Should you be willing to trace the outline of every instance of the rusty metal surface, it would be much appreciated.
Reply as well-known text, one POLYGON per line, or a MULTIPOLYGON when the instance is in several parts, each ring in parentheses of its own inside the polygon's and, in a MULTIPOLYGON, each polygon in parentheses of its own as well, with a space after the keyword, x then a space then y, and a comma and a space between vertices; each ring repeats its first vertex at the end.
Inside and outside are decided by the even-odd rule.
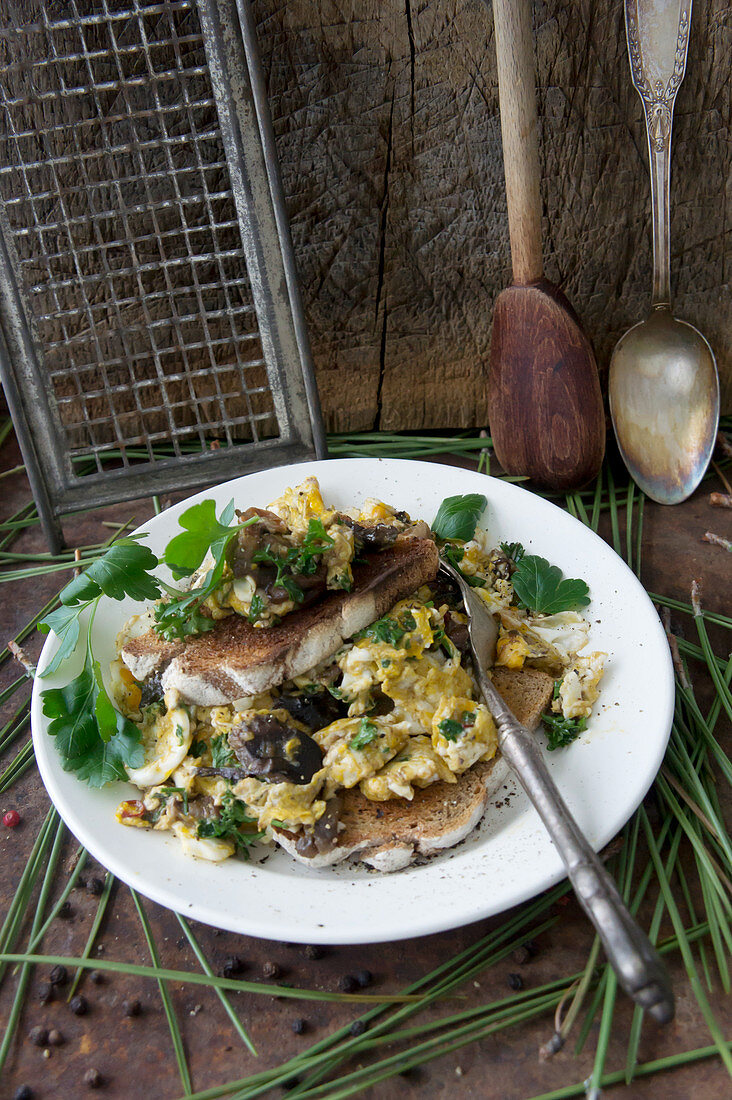
MULTIPOLYGON (((38 1100, 75 1098, 88 1092, 82 1077, 91 1066, 101 1071, 105 1084, 99 1095, 114 1100, 128 1100, 132 1095, 170 1100, 183 1095, 157 985, 141 979, 109 974, 98 986, 86 977, 81 988, 90 1005, 87 1016, 73 1016, 62 995, 44 1006, 37 999, 37 988, 47 972, 36 972, 0 1088, 0 1100, 9 1100, 20 1083, 31 1085, 38 1100), (47 1057, 26 1038, 31 1027, 58 1027, 66 1041, 47 1057), (141 1000, 142 1015, 126 1018, 121 1003, 130 997, 141 1000)), ((334 1004, 295 1003, 238 993, 232 999, 260 1054, 256 1059, 246 1052, 212 991, 174 984, 171 991, 196 1089, 207 1088, 276 1064, 359 1015, 357 1007, 334 1004), (307 1021, 303 1035, 294 1034, 291 1024, 300 1016, 307 1021)), ((521 1100, 586 1079, 591 1069, 596 1026, 584 1052, 576 1059, 571 1042, 549 1063, 541 1063, 536 1054, 551 1032, 551 1020, 545 1016, 440 1058, 409 1078, 398 1077, 363 1095, 389 1100, 412 1095, 431 1100, 473 1096, 485 1100, 521 1100)), ((281 967, 281 980, 317 989, 336 990, 341 976, 366 967, 374 973, 372 992, 396 991, 477 940, 502 918, 402 943, 329 948, 321 959, 309 959, 301 946, 250 939, 194 924, 194 931, 215 970, 234 954, 244 962, 242 977, 261 980, 266 961, 281 967)), ((686 600, 692 577, 703 577, 705 607, 728 612, 729 558, 723 551, 699 541, 708 526, 729 537, 730 514, 710 509, 707 488, 673 510, 651 505, 646 508, 643 575, 647 587, 686 600)), ((434 1012, 449 1013, 509 994, 509 975, 519 973, 528 988, 583 968, 592 934, 577 905, 571 901, 557 908, 558 922, 536 939, 535 952, 526 964, 508 958, 462 989, 463 999, 435 1007, 434 1012)), ((13 831, 0 829, 0 918, 16 883, 49 800, 33 769, 1 801, 0 809, 18 807, 25 823, 13 831)), ((729 1095, 729 1079, 717 1058, 606 1090, 605 1095, 630 1100, 722 1100, 729 1095)), ((638 1058, 642 1062, 707 1045, 711 1041, 677 955, 670 960, 678 997, 676 1020, 665 1032, 645 1023, 638 1058)), ((100 958, 147 962, 147 952, 128 890, 118 883, 98 938, 100 958)), ((55 921, 43 943, 46 951, 77 955, 83 949, 98 900, 82 887, 72 892, 70 918, 55 921)), ((13 635, 60 585, 57 573, 2 590, 2 641, 13 635)), ((173 914, 145 902, 164 966, 194 971, 199 968, 173 914)), ((91 543, 110 532, 100 522, 134 517, 140 523, 152 513, 149 505, 120 505, 73 518, 66 526, 70 544, 91 543)), ((631 1004, 623 997, 618 1002, 607 1062, 608 1071, 624 1068, 631 1004)), ((3 517, 27 501, 27 484, 19 474, 1 481, 3 517)), ((732 1006, 716 983, 709 995, 724 1033, 732 1035, 732 1006)), ((13 549, 43 549, 38 532, 18 540, 13 549)), ((0 990, 0 1020, 5 1019, 11 1003, 12 982, 0 990)), ((5 469, 20 459, 11 444, 1 454, 5 469)), ((0 669, 0 688, 17 674, 6 665, 0 669)), ((91 862, 82 875, 87 882, 103 872, 91 862)), ((29 654, 38 652, 38 637, 26 643, 29 654)), ((706 687, 700 674, 696 685, 703 699, 706 687)), ((666 920, 660 934, 672 931, 666 920)), ((64 859, 77 847, 69 843, 64 859)))

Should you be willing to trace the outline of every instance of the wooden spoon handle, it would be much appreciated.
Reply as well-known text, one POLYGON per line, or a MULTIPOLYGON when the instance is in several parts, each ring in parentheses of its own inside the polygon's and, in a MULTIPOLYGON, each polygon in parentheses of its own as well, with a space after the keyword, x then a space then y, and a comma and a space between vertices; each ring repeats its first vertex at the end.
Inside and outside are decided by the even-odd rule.
POLYGON ((539 188, 538 131, 535 92, 534 62, 530 0, 492 0, 496 43, 500 114, 514 284, 525 285, 540 279, 543 273, 541 230, 541 204, 539 188))

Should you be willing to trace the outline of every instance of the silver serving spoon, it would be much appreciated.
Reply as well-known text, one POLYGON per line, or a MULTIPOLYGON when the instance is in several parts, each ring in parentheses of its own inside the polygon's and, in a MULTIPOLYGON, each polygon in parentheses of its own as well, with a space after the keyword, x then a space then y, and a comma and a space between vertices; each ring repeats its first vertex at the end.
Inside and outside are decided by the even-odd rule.
POLYGON ((713 452, 719 419, 719 385, 714 355, 704 336, 691 325, 675 318, 670 311, 669 214, 669 188, 672 120, 675 98, 685 72, 691 13, 691 0, 625 0, 626 31, 632 79, 644 105, 650 164, 653 238, 653 280, 652 309, 649 318, 630 329, 615 346, 609 372, 609 402, 616 438, 626 466, 641 489, 658 503, 673 504, 685 500, 700 483, 713 452))
POLYGON ((606 953, 622 987, 630 997, 662 1024, 670 1021, 674 1014, 674 998, 667 971, 660 957, 628 910, 615 884, 575 821, 547 770, 541 751, 532 733, 515 718, 494 686, 486 671, 494 662, 498 630, 495 618, 458 572, 448 563, 441 561, 440 572, 450 577, 459 587, 468 617, 468 625, 476 676, 487 705, 496 723, 500 751, 514 772, 540 817, 564 863, 575 894, 600 937, 606 953))

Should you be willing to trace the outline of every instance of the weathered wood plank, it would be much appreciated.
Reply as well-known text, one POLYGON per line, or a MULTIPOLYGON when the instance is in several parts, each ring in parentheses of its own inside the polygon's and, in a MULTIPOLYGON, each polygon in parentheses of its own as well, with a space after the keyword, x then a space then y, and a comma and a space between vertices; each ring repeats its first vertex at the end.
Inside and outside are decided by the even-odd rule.
MULTIPOLYGON (((319 381, 330 428, 384 428, 483 424, 486 418, 485 379, 492 303, 510 276, 491 9, 479 0, 327 0, 316 5, 302 0, 257 0, 255 7, 319 381)), ((546 274, 563 287, 587 326, 604 372, 616 339, 648 308, 650 294, 649 190, 641 104, 629 80, 621 2, 601 6, 588 0, 547 0, 534 5, 539 98, 546 274)), ((677 101, 672 182, 672 272, 676 313, 702 328, 716 351, 724 381, 724 407, 732 405, 732 321, 729 288, 732 192, 731 89, 728 64, 732 23, 725 0, 696 0, 687 74, 677 101)))

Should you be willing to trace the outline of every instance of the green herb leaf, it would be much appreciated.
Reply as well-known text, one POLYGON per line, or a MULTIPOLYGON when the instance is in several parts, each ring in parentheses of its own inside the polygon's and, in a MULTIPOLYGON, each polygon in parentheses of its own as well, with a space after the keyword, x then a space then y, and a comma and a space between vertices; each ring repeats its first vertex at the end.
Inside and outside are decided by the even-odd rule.
POLYGON ((236 765, 237 761, 235 754, 230 748, 226 734, 222 734, 211 739, 210 746, 213 767, 218 768, 228 767, 236 765))
POLYGON ((525 555, 521 560, 512 578, 514 593, 524 607, 540 613, 553 614, 586 606, 590 603, 589 588, 582 579, 563 579, 561 570, 541 557, 533 555, 525 555))
POLYGON ((438 723, 438 728, 441 734, 449 741, 454 742, 464 733, 463 725, 458 720, 447 718, 438 723))
POLYGON ((464 572, 460 565, 464 557, 464 550, 460 547, 449 545, 442 547, 441 554, 447 560, 460 575, 470 587, 485 587, 487 583, 486 579, 475 575, 470 575, 464 572))
POLYGON ((63 688, 46 690, 42 694, 43 712, 50 720, 47 732, 54 737, 64 770, 75 773, 93 787, 101 787, 111 781, 128 778, 124 766, 139 767, 144 761, 144 753, 140 741, 140 733, 136 726, 112 708, 106 693, 97 683, 95 664, 88 653, 84 667, 79 675, 63 688), (97 712, 97 704, 103 691, 103 697, 97 712), (101 717, 104 734, 101 729, 98 713, 101 717))
POLYGON ((376 740, 379 734, 379 729, 378 725, 369 719, 365 717, 361 719, 358 732, 349 742, 349 747, 356 750, 361 750, 376 740))
POLYGON ((214 501, 209 499, 192 506, 179 517, 179 525, 185 530, 168 542, 163 559, 177 580, 198 570, 210 548, 215 559, 221 556, 229 541, 236 535, 238 528, 229 526, 234 514, 234 500, 230 501, 217 521, 215 512, 216 506, 214 501))
POLYGON ((565 718, 560 714, 542 714, 542 719, 546 727, 547 737, 547 747, 550 752, 558 748, 566 747, 578 738, 586 729, 587 721, 585 717, 575 718, 565 718))
POLYGON ((51 630, 59 637, 60 645, 52 660, 40 677, 51 675, 75 650, 80 635, 79 606, 67 607, 63 605, 52 612, 38 625, 38 630, 45 634, 51 630))
POLYGON ((228 839, 234 842, 241 854, 248 857, 248 850, 251 845, 264 836, 264 832, 247 830, 245 827, 255 823, 255 819, 248 815, 245 804, 230 794, 223 801, 218 817, 198 822, 197 835, 202 838, 213 838, 228 839))
POLYGON ((184 813, 188 813, 189 808, 188 793, 185 788, 173 786, 160 786, 155 791, 155 795, 164 797, 165 801, 169 798, 176 795, 181 797, 184 813))
POLYGON ((135 538, 127 537, 117 541, 107 552, 64 588, 60 595, 61 602, 68 606, 90 602, 102 593, 115 600, 122 600, 126 595, 138 601, 158 598, 160 591, 159 581, 149 573, 159 564, 157 558, 148 547, 139 545, 135 538))
MULTIPOLYGON (((156 605, 154 616, 154 630, 168 641, 184 638, 189 635, 203 633, 214 629, 215 621, 200 611, 200 604, 208 593, 203 589, 197 589, 190 593, 174 596, 169 600, 156 605)), ((166 586, 168 592, 173 593, 177 591, 166 586)))
POLYGON ((449 497, 443 501, 431 526, 433 532, 439 539, 469 541, 474 535, 478 519, 485 509, 487 504, 487 498, 480 494, 469 494, 449 497))
POLYGON ((517 565, 525 555, 525 549, 520 542, 515 542, 509 543, 501 542, 500 547, 506 557, 511 560, 517 565))

